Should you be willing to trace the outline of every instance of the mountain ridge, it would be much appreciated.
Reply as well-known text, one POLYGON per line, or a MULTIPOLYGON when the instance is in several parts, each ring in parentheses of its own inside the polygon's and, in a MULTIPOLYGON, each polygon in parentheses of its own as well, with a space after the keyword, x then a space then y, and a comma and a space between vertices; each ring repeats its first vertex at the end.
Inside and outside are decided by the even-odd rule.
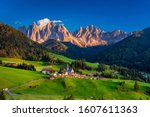
POLYGON ((130 36, 123 40, 118 43, 115 44, 108 48, 103 52, 98 54, 100 56, 97 59, 98 62, 102 62, 108 64, 114 64, 128 67, 133 68, 135 68, 143 71, 144 70, 148 72, 150 72, 150 64, 149 66, 150 60, 150 28, 147 28, 141 31, 134 32, 133 35, 130 36))
MULTIPOLYGON (((34 41, 39 42, 37 43, 42 43, 48 40, 49 39, 57 39, 63 42, 70 42, 75 45, 77 45, 80 47, 89 47, 101 45, 108 45, 116 43, 122 40, 131 34, 132 33, 127 33, 120 30, 110 31, 111 32, 106 32, 97 27, 92 25, 90 26, 86 26, 85 28, 81 27, 76 31, 72 33, 63 25, 61 24, 56 24, 50 20, 43 24, 38 24, 35 22, 26 29, 26 27, 24 26, 19 27, 18 30, 25 34, 26 36, 34 41), (43 26, 40 26, 41 25, 43 26)), ((43 22, 45 21, 43 18, 43 22)), ((39 21, 42 22, 42 20, 39 21)))

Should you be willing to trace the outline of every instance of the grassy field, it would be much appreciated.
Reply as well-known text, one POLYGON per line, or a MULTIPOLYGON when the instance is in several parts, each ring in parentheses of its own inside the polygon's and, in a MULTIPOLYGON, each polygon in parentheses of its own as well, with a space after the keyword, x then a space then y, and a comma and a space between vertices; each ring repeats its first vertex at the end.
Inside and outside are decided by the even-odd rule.
POLYGON ((68 96, 72 95, 75 97, 73 98, 78 100, 91 99, 95 99, 120 100, 129 100, 150 99, 150 96, 148 96, 143 93, 146 87, 150 87, 150 84, 140 83, 140 90, 137 92, 136 93, 133 89, 134 81, 126 81, 126 87, 129 91, 128 92, 124 91, 119 91, 117 88, 117 87, 121 81, 122 80, 116 80, 106 79, 95 81, 97 80, 78 79, 69 79, 61 78, 63 79, 47 80, 43 80, 28 84, 29 85, 24 86, 13 91, 11 92, 18 94, 20 94, 19 95, 9 98, 10 99, 54 99, 61 99, 61 100, 68 96), (32 86, 38 86, 35 88, 28 88, 32 86))
MULTIPOLYGON (((55 57, 60 59, 66 62, 69 62, 70 63, 74 61, 74 60, 61 55, 56 54, 52 53, 51 54, 52 56, 56 56, 55 57)), ((86 62, 88 66, 91 66, 93 68, 97 68, 99 66, 97 65, 99 64, 95 63, 86 62)))
MULTIPOLYGON (((4 58, 0 57, 0 61, 1 60, 8 63, 12 62, 16 63, 20 63, 24 62, 25 63, 34 65, 38 71, 35 72, 31 71, 24 70, 0 66, 0 89, 6 88, 10 89, 12 93, 17 94, 16 96, 11 96, 7 94, 6 94, 7 99, 15 99, 19 100, 24 99, 26 100, 31 99, 37 99, 54 100, 58 99, 61 100, 68 96, 73 95, 74 99, 78 100, 91 99, 103 99, 114 100, 112 99, 121 100, 126 100, 128 99, 133 100, 146 99, 150 99, 150 96, 146 95, 144 93, 147 88, 150 87, 150 84, 148 83, 139 82, 140 89, 136 93, 134 90, 134 85, 135 81, 126 80, 125 83, 125 90, 122 90, 118 89, 120 83, 124 81, 125 80, 107 79, 105 78, 100 80, 80 79, 70 79, 62 78, 53 80, 49 80, 47 75, 43 75, 40 71, 41 69, 46 67, 51 68, 58 70, 62 65, 46 66, 44 62, 32 61, 23 60, 10 58, 4 58)), ((94 72, 96 71, 87 71, 83 70, 82 72, 86 74, 96 73, 94 72)), ((94 67, 98 67, 95 65, 97 64, 87 63, 94 67)), ((68 58, 66 58, 66 61, 68 61, 68 58)))
POLYGON ((33 80, 42 79, 40 78, 45 78, 46 76, 38 72, 34 72, 30 71, 17 69, 13 68, 4 67, 0 66, 0 89, 7 88, 12 88, 16 86, 18 86, 25 83, 29 82, 33 80))
POLYGON ((0 67, 1 74, 0 75, 0 88, 15 88, 10 91, 13 93, 18 95, 14 96, 11 96, 7 95, 7 99, 18 99, 16 100, 25 99, 23 100, 30 99, 46 99, 44 100, 53 99, 65 99, 63 98, 71 95, 71 94, 75 97, 73 98, 78 100, 91 99, 119 99, 123 100, 128 99, 134 100, 132 99, 150 99, 150 96, 145 95, 144 92, 146 88, 146 87, 150 87, 150 84, 139 82, 140 88, 141 89, 137 92, 133 91, 134 81, 129 81, 131 80, 125 81, 125 86, 128 91, 121 91, 116 88, 120 85, 119 84, 124 80, 106 79, 97 80, 81 79, 73 79, 61 78, 53 80, 50 80, 46 78, 46 76, 38 72, 34 72, 30 71, 16 69, 12 68, 0 67))
POLYGON ((34 65, 37 71, 40 71, 44 68, 53 68, 54 70, 58 70, 59 69, 59 65, 46 65, 46 63, 41 61, 31 61, 19 59, 12 58, 8 58, 0 57, 0 61, 1 60, 6 63, 17 63, 15 64, 23 63, 30 64, 34 65))
MULTIPOLYGON (((11 58, 0 57, 0 61, 1 60, 6 63, 18 63, 16 64, 23 63, 30 64, 34 65, 37 71, 40 71, 44 68, 49 68, 55 70, 55 71, 59 71, 60 67, 65 66, 66 66, 66 64, 56 65, 46 65, 46 63, 41 61, 31 61, 19 59, 11 58)), ((64 56, 51 53, 51 55, 64 61, 70 63, 74 61, 73 59, 68 58, 64 56)), ((96 68, 98 65, 99 64, 86 62, 87 64, 88 65, 92 67, 92 68, 96 68)))

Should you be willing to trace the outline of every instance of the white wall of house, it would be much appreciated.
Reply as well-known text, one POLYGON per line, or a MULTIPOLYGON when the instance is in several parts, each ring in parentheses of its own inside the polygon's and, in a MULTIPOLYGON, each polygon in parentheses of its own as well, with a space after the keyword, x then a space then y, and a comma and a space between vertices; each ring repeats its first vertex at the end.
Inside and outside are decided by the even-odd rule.
POLYGON ((50 72, 48 71, 42 71, 43 74, 50 74, 50 72))

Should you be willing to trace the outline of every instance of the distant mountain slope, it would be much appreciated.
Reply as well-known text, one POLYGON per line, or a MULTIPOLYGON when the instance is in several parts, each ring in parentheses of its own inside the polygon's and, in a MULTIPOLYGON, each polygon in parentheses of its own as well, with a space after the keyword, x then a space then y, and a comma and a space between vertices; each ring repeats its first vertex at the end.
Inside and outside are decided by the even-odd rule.
POLYGON ((34 60, 41 60, 46 54, 47 56, 47 53, 42 46, 35 42, 34 42, 26 37, 26 36, 19 31, 18 31, 15 29, 7 25, 5 25, 1 23, 0 24, 0 57, 9 57, 25 59, 34 60))
POLYGON ((95 62, 93 61, 97 58, 94 57, 98 57, 96 55, 100 52, 104 51, 105 49, 109 47, 110 46, 96 46, 92 47, 82 48, 73 44, 69 42, 61 42, 55 39, 50 39, 45 42, 41 44, 43 45, 43 46, 49 50, 56 53, 64 55, 70 58, 77 59, 86 59, 84 60, 95 62))
POLYGON ((97 61, 102 62, 108 63, 109 64, 113 64, 122 65, 138 69, 143 70, 149 71, 150 73, 150 28, 147 28, 142 31, 136 32, 131 36, 116 44, 106 50, 102 53, 100 53, 98 58, 97 61))
POLYGON ((50 39, 41 44, 43 45, 43 46, 51 51, 55 52, 56 53, 65 53, 68 48, 67 46, 58 40, 54 39, 50 39))
POLYGON ((116 43, 122 40, 131 34, 129 33, 127 33, 120 30, 110 31, 112 32, 106 32, 97 27, 92 25, 90 26, 86 26, 86 28, 84 28, 80 27, 79 30, 78 30, 73 33, 70 32, 65 26, 61 24, 57 24, 53 22, 48 19, 42 19, 43 20, 39 20, 38 23, 35 23, 35 22, 27 28, 24 26, 19 27, 19 30, 23 33, 29 38, 39 43, 42 43, 50 39, 58 39, 62 42, 69 42, 80 47, 89 47, 101 45, 107 45, 116 43), (45 21, 46 20, 46 23, 45 21), (44 25, 43 23, 44 22, 44 25))
POLYGON ((122 40, 128 36, 130 35, 130 33, 124 32, 120 30, 110 31, 111 32, 106 32, 95 26, 91 25, 92 26, 86 26, 86 28, 80 27, 79 30, 76 31, 73 35, 77 38, 79 42, 84 43, 85 46, 93 46, 104 45, 108 45, 116 43, 122 40))

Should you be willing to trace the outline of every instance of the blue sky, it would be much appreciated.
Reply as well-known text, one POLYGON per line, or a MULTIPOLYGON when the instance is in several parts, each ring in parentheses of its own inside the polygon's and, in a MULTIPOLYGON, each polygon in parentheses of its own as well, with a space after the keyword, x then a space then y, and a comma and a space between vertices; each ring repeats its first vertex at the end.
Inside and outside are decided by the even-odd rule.
POLYGON ((28 25, 33 23, 31 22, 37 21, 40 19, 44 18, 48 18, 51 20, 62 20, 64 25, 71 31, 75 31, 77 29, 81 26, 85 27, 86 25, 90 25, 92 24, 97 26, 104 30, 108 31, 116 29, 120 29, 128 32, 143 29, 147 27, 150 27, 150 0, 1 0, 0 3, 0 22, 11 25, 12 26, 17 28, 20 25, 28 25))

